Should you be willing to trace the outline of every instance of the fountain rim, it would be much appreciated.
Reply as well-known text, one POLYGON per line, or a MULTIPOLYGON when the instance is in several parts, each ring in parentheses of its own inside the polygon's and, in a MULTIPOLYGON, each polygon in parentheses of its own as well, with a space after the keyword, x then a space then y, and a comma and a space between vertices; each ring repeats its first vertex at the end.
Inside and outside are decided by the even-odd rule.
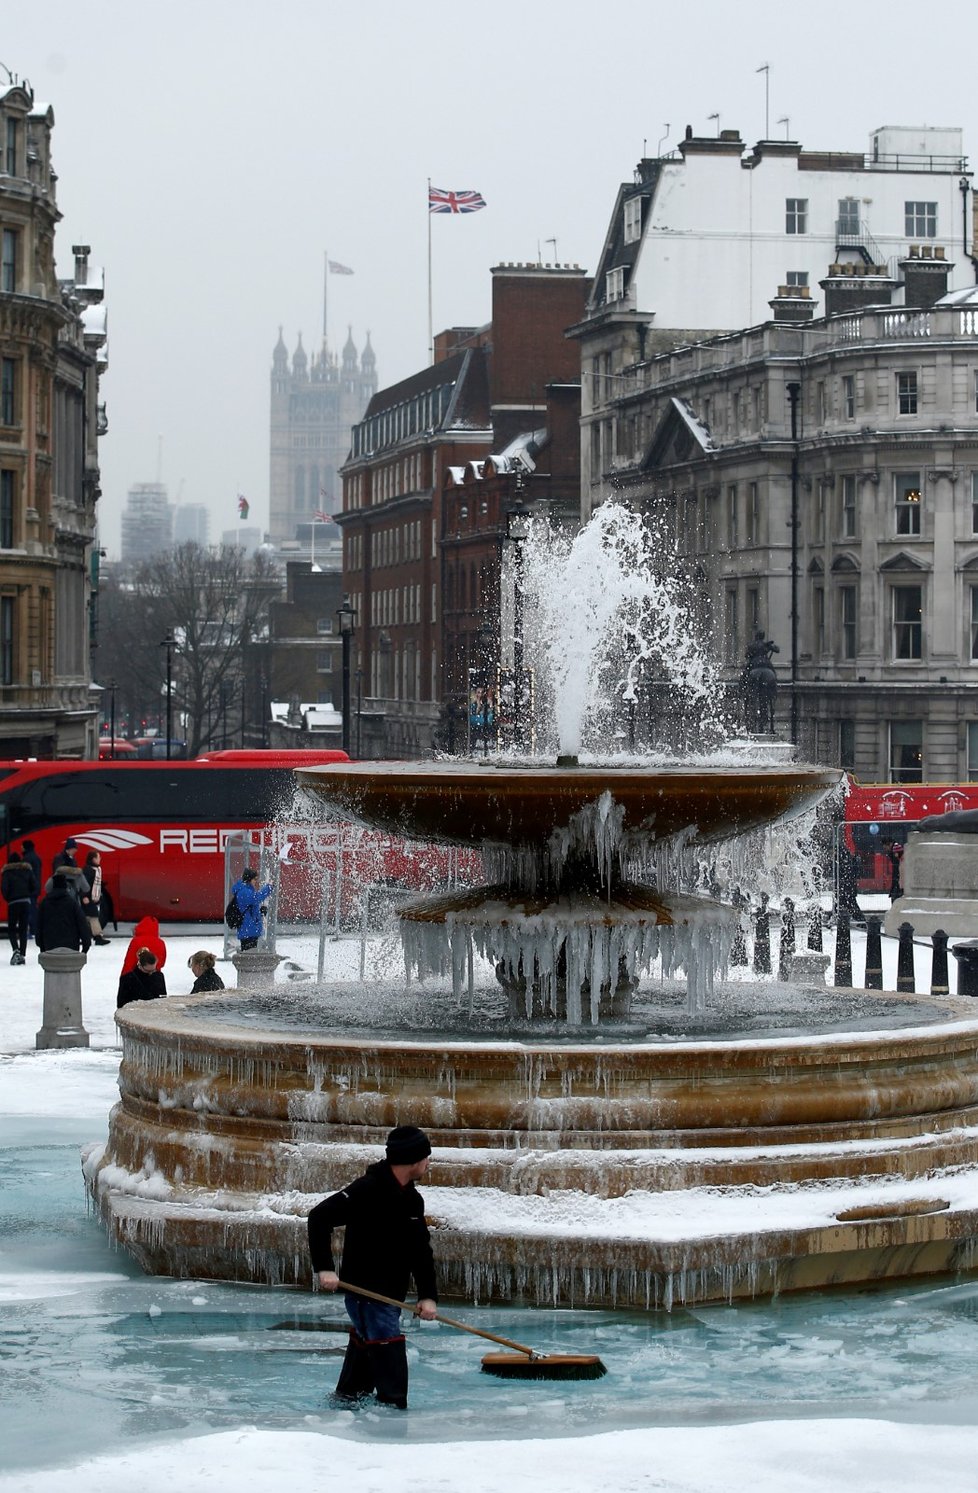
MULTIPOLYGON (((860 1062, 882 1042, 891 1057, 901 1053, 907 1057, 940 1056, 943 1047, 957 1048, 963 1039, 978 1039, 978 1015, 969 1014, 971 1005, 961 997, 916 995, 916 1001, 961 1014, 904 1027, 753 1038, 747 1035, 728 1039, 605 1041, 554 1046, 488 1038, 454 1040, 433 1036, 426 1038, 318 1035, 307 1031, 239 1026, 229 1022, 217 1027, 180 1022, 180 1011, 243 999, 257 992, 234 989, 131 1003, 116 1013, 116 1022, 124 1041, 152 1040, 179 1050, 183 1044, 199 1051, 218 1050, 229 1059, 272 1060, 286 1053, 349 1053, 356 1061, 368 1054, 419 1054, 430 1064, 467 1053, 526 1061, 543 1061, 557 1067, 608 1060, 637 1064, 654 1059, 666 1069, 691 1056, 701 1059, 711 1055, 721 1066, 753 1066, 789 1053, 793 1063, 860 1062)), ((899 994, 873 991, 874 1001, 899 994)))

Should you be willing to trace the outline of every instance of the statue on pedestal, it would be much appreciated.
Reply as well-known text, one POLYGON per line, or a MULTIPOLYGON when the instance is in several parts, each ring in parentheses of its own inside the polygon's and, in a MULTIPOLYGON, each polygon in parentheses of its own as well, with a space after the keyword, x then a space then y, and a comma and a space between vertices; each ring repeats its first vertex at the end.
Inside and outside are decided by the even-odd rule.
POLYGON ((752 640, 746 650, 746 660, 741 677, 741 688, 744 701, 745 729, 750 732, 761 733, 774 733, 774 704, 778 686, 777 675, 772 663, 772 655, 780 651, 777 644, 765 637, 762 629, 757 629, 752 640))

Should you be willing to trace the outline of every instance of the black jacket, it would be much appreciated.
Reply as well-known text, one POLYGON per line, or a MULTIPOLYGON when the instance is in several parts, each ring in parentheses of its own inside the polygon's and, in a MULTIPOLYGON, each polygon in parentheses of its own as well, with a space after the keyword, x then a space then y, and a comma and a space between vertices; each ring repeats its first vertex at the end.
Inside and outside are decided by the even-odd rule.
POLYGON ((39 903, 37 937, 39 948, 43 951, 61 948, 87 952, 90 947, 92 938, 91 929, 75 895, 64 887, 56 885, 39 903))
POLYGON ((117 1009, 131 1002, 165 997, 167 993, 163 972, 158 969, 151 971, 142 971, 138 965, 120 978, 117 999, 117 1009))
POLYGON ((342 1280, 404 1301, 412 1275, 419 1298, 437 1299, 434 1262, 424 1215, 424 1200, 412 1182, 401 1187, 386 1159, 370 1166, 366 1173, 340 1191, 326 1198, 311 1211, 308 1220, 309 1239, 313 1268, 317 1272, 335 1269, 332 1247, 332 1229, 346 1225, 340 1276, 342 1280))
POLYGON ((0 893, 8 903, 20 901, 28 902, 37 894, 38 888, 33 872, 29 864, 23 861, 7 863, 0 874, 0 893))
POLYGON ((192 989, 191 994, 225 989, 224 983, 214 968, 208 968, 196 979, 192 989))

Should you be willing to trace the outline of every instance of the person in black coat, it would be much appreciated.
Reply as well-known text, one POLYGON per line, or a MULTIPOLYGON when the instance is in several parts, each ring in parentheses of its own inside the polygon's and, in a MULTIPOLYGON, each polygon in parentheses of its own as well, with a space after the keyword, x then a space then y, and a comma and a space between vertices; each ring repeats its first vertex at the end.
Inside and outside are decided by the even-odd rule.
POLYGON ((26 961, 26 951, 31 900, 38 890, 36 881, 30 865, 16 852, 11 852, 7 864, 0 875, 0 893, 8 904, 8 934, 12 949, 11 965, 23 965, 26 961))
POLYGON ((192 955, 188 961, 188 966, 195 979, 191 994, 221 990, 225 989, 224 983, 215 968, 215 956, 207 951, 201 950, 192 955))
MULTIPOLYGON (((332 1251, 332 1232, 336 1227, 346 1226, 341 1269, 343 1281, 404 1301, 412 1276, 419 1296, 416 1314, 426 1321, 436 1318, 436 1279, 423 1199, 415 1185, 427 1172, 432 1148, 423 1130, 401 1125, 388 1134, 385 1159, 370 1166, 366 1173, 317 1205, 307 1218, 312 1264, 322 1290, 335 1291, 340 1285, 332 1251)), ((353 1325, 335 1394, 340 1401, 352 1402, 376 1390, 378 1402, 407 1409, 408 1373, 405 1339, 400 1331, 399 1310, 347 1292, 344 1305, 353 1325)))
POLYGON ((120 978, 117 996, 117 1010, 131 1002, 154 999, 167 996, 164 974, 158 968, 155 952, 147 948, 142 948, 138 951, 136 966, 120 978))
POLYGON ((51 880, 51 889, 39 904, 37 939, 40 950, 45 951, 59 948, 87 952, 90 948, 92 936, 90 926, 82 911, 77 897, 70 885, 68 874, 56 874, 51 880))
POLYGON ((37 925, 38 900, 43 881, 41 857, 37 854, 33 839, 25 838, 22 843, 21 854, 23 861, 29 865, 35 877, 35 890, 31 899, 28 920, 28 932, 30 937, 36 938, 37 925))

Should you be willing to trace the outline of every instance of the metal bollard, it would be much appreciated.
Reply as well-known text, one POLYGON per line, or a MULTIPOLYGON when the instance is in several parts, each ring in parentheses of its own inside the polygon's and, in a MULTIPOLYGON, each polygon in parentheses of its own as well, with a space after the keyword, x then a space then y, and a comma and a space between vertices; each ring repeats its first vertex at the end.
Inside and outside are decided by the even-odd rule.
POLYGON ((867 917, 866 961, 864 987, 865 989, 883 990, 883 980, 881 938, 882 920, 880 916, 870 913, 867 917))
POLYGON ((915 978, 913 940, 914 931, 911 924, 904 922, 899 927, 898 932, 899 944, 898 949, 897 992, 911 994, 915 992, 915 978))
POLYGON ((807 929, 807 946, 809 950, 821 952, 823 948, 823 937, 822 908, 820 903, 813 903, 809 910, 807 929))
POLYGON ((791 961, 796 951, 796 946, 793 899, 786 896, 783 900, 780 924, 780 938, 778 978, 784 982, 790 979, 791 961))
POLYGON ((848 913, 840 910, 837 918, 834 984, 836 988, 852 988, 851 933, 848 913))
POLYGON ((738 889, 733 895, 732 902, 737 912, 737 919, 728 963, 732 967, 746 967, 748 963, 747 946, 743 918, 743 910, 745 906, 745 899, 738 889))
POLYGON ((770 921, 767 909, 767 895, 763 894, 761 902, 761 907, 756 916, 753 958, 753 969, 756 974, 771 974, 770 921))
POLYGON ((932 960, 931 995, 945 995, 949 994, 948 961, 947 949, 948 943, 948 934, 939 928, 932 933, 932 960))

